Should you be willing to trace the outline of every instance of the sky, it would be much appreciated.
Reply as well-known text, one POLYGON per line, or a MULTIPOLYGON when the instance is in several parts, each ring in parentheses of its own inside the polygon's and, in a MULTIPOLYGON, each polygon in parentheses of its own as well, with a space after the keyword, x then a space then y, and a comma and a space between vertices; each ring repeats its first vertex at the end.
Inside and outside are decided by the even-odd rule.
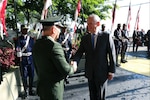
MULTIPOLYGON (((131 1, 131 20, 130 25, 131 27, 129 32, 130 36, 132 35, 135 25, 137 13, 139 9, 141 3, 141 6, 139 14, 139 30, 144 29, 146 33, 148 30, 149 28, 150 30, 150 0, 122 0, 117 0, 117 5, 120 7, 117 9, 116 10, 114 25, 112 31, 113 32, 115 28, 116 28, 118 23, 119 23, 123 24, 127 22, 127 20, 129 5, 130 1, 131 1)), ((112 21, 111 17, 110 19, 102 20, 102 23, 106 24, 106 28, 107 30, 111 30, 112 21)), ((108 2, 106 2, 111 4, 115 2, 115 0, 111 0, 108 2)), ((110 16, 112 16, 112 11, 111 9, 110 16)))

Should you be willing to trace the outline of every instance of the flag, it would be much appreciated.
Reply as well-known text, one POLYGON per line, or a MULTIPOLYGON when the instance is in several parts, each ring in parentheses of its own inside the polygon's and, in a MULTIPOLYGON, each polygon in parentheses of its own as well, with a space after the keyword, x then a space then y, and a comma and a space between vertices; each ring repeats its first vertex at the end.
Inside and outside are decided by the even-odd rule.
POLYGON ((113 7, 112 16, 112 26, 114 23, 115 18, 116 6, 117 0, 115 0, 114 9, 113 7))
MULTIPOLYGON (((47 17, 48 9, 51 5, 52 7, 52 0, 44 0, 44 5, 41 16, 41 20, 48 18, 47 17)), ((37 38, 38 39, 41 33, 42 27, 41 23, 39 26, 39 30, 41 31, 38 31, 37 38)))
POLYGON ((44 0, 44 6, 42 11, 41 20, 47 18, 48 9, 52 4, 52 0, 44 0))
POLYGON ((135 25, 135 29, 138 30, 139 30, 139 14, 141 6, 140 6, 138 11, 137 14, 135 25))
POLYGON ((113 7, 112 16, 112 23, 111 28, 111 32, 112 34, 112 30, 114 25, 115 16, 116 10, 116 6, 117 0, 115 0, 114 9, 113 7))
POLYGON ((7 0, 1 0, 0 5, 0 20, 2 25, 2 29, 4 32, 7 37, 8 35, 6 28, 5 17, 5 12, 7 4, 7 0))
POLYGON ((130 31, 130 27, 131 15, 131 0, 130 2, 128 12, 127 20, 127 24, 126 24, 129 31, 130 31))
POLYGON ((81 0, 78 0, 78 2, 75 13, 75 20, 74 18, 75 22, 76 22, 80 12, 81 8, 81 0))
POLYGON ((81 7, 81 0, 78 0, 78 1, 75 12, 74 18, 74 22, 71 24, 74 25, 74 29, 73 27, 75 33, 76 30, 77 28, 76 24, 77 20, 77 19, 80 13, 81 7))

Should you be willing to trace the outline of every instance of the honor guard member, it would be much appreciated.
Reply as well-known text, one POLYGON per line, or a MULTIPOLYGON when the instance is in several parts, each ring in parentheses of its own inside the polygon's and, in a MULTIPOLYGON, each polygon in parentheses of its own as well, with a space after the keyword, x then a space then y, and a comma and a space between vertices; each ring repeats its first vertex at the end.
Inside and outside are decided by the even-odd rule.
POLYGON ((125 59, 125 54, 127 50, 129 38, 128 37, 128 32, 126 28, 126 24, 123 24, 123 27, 121 33, 122 41, 121 54, 121 63, 126 63, 128 61, 126 60, 125 59))
POLYGON ((35 43, 33 49, 33 58, 36 71, 38 76, 37 93, 40 97, 40 100, 63 100, 64 84, 64 79, 68 74, 72 74, 77 70, 77 66, 76 63, 72 62, 72 65, 69 65, 66 60, 63 49, 61 45, 61 44, 56 41, 59 37, 59 35, 61 31, 59 22, 61 19, 62 18, 57 16, 42 20, 41 21, 41 22, 43 26, 43 31, 42 38, 38 39, 35 43))
POLYGON ((105 32, 105 28, 106 28, 105 24, 102 24, 101 31, 104 32, 105 32))
POLYGON ((134 30, 133 33, 133 37, 132 35, 133 41, 133 53, 135 50, 134 50, 136 46, 136 51, 137 53, 138 48, 141 43, 140 35, 138 30, 134 30))
POLYGON ((147 36, 147 48, 148 58, 150 58, 150 30, 148 30, 146 34, 147 36))
POLYGON ((25 92, 25 96, 27 96, 27 89, 29 85, 29 95, 35 95, 35 93, 32 88, 33 88, 34 71, 34 68, 32 56, 32 48, 34 44, 34 39, 28 35, 28 27, 25 25, 21 25, 21 36, 18 37, 16 45, 17 57, 21 58, 20 59, 20 68, 23 81, 24 88, 25 92))
POLYGON ((122 39, 121 38, 121 24, 119 23, 118 25, 117 23, 117 27, 114 32, 114 41, 116 52, 116 66, 119 67, 120 65, 118 62, 118 58, 120 51, 122 39))

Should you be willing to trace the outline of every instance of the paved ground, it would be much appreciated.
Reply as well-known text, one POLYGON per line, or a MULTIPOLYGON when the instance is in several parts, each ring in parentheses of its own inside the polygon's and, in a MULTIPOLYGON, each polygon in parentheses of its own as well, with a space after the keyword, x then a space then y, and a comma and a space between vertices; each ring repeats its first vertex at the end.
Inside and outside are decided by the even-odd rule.
POLYGON ((123 64, 122 62, 121 64, 121 68, 131 71, 136 73, 141 74, 148 76, 150 76, 150 60, 147 56, 147 47, 139 47, 137 52, 132 52, 132 48, 132 47, 128 49, 130 49, 126 54, 126 58, 128 62, 123 64))
MULTIPOLYGON (((143 61, 150 61, 148 58, 147 60, 146 52, 146 48, 145 47, 141 47, 138 52, 134 52, 134 53, 130 51, 127 53, 128 57, 128 63, 132 63, 130 64, 122 64, 122 67, 117 67, 115 76, 113 80, 108 82, 107 99, 108 100, 150 100, 150 76, 144 74, 142 72, 144 72, 141 70, 148 70, 146 73, 150 73, 150 65, 149 64, 144 62, 144 64, 143 63, 143 61), (134 65, 134 70, 130 71, 133 67, 132 67, 136 62, 136 68, 134 65), (145 65, 148 66, 146 69, 144 67, 143 65, 145 65), (141 67, 143 68, 139 70, 135 70, 141 68, 141 67), (140 73, 141 73, 141 74, 137 74, 140 73), (138 62, 140 63, 137 63, 138 62)), ((87 80, 84 76, 84 72, 82 72, 80 73, 74 74, 73 76, 69 78, 69 80, 70 84, 67 84, 65 88, 64 96, 64 100, 89 100, 89 94, 87 80)), ((40 100, 38 96, 28 96, 26 100, 40 100)), ((19 100, 21 100, 21 98, 16 99, 19 100)))
MULTIPOLYGON (((150 77, 145 76, 138 74, 136 74, 132 72, 130 72, 121 68, 117 68, 115 77, 114 78, 111 82, 110 80, 108 84, 107 96, 107 100, 150 100, 150 77)), ((87 84, 87 80, 83 77, 85 76, 79 76, 81 77, 76 77, 68 79, 70 80, 70 84, 67 85, 65 89, 64 98, 64 100, 89 100, 89 94, 87 84)))
MULTIPOLYGON (((138 74, 125 70, 121 68, 117 68, 115 76, 113 80, 108 82, 107 99, 108 100, 150 100, 150 77, 138 74)), ((87 80, 84 76, 84 72, 81 72, 83 73, 76 74, 70 78, 69 79, 70 83, 66 85, 64 95, 64 100, 89 100, 89 94, 87 80)), ((35 96, 29 96, 24 100, 40 100, 39 97, 35 96)), ((19 100, 23 100, 20 98, 16 99, 19 100)))

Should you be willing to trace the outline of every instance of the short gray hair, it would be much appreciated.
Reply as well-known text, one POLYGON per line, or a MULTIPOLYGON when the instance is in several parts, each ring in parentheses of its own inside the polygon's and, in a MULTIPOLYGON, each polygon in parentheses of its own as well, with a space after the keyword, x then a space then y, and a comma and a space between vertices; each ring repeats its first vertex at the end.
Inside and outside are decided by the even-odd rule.
POLYGON ((89 14, 89 18, 93 18, 95 22, 99 22, 100 21, 100 17, 99 16, 95 14, 91 14, 90 16, 89 14))

